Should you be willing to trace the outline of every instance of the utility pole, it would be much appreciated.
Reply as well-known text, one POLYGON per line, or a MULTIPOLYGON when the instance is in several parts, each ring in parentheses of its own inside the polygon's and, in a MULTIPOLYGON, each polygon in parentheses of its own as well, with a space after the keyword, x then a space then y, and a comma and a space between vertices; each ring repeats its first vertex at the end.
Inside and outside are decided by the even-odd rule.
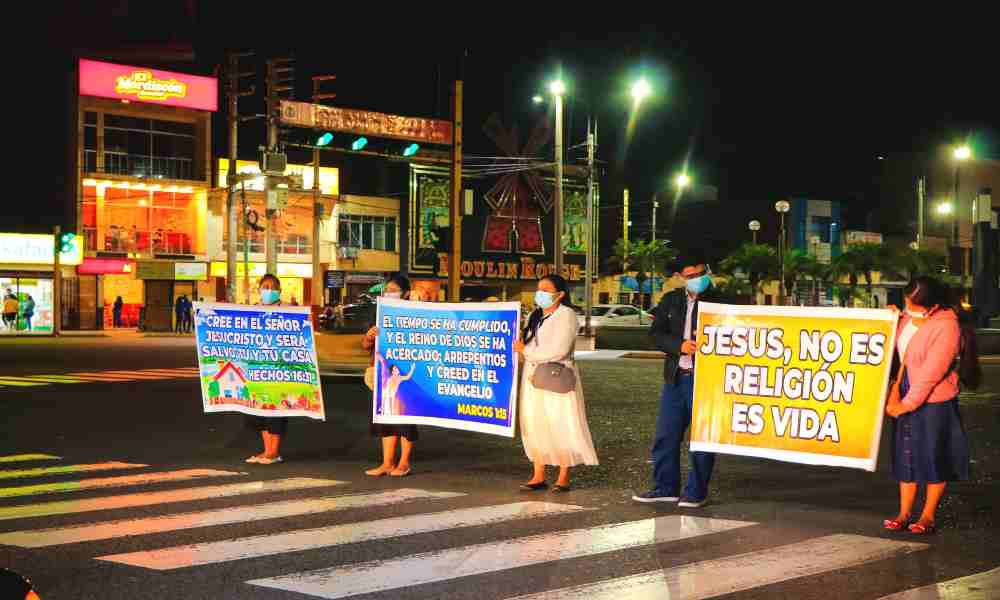
POLYGON ((55 226, 53 232, 53 250, 54 254, 53 259, 53 335, 57 336, 61 334, 62 307, 62 279, 60 259, 61 249, 61 226, 55 226))
POLYGON ((654 193, 652 204, 652 209, 651 232, 651 240, 655 241, 657 234, 656 224, 657 216, 658 202, 654 193))
MULTIPOLYGON (((321 223, 324 213, 320 187, 320 150, 316 146, 313 150, 313 220, 312 237, 313 241, 312 254, 312 312, 314 326, 318 326, 318 318, 324 304, 324 298, 323 273, 321 267, 320 256, 321 248, 320 241, 321 223)), ((336 97, 336 93, 320 93, 321 82, 335 80, 337 76, 331 75, 312 77, 313 87, 312 102, 317 103, 323 99, 331 99, 336 97)))
POLYGON ((243 258, 244 270, 243 285, 244 299, 247 304, 252 304, 250 297, 250 278, 249 255, 250 241, 248 227, 248 206, 246 196, 245 182, 241 182, 241 196, 242 212, 243 218, 241 219, 242 227, 242 236, 244 248, 243 258))
POLYGON ((451 185, 451 199, 449 213, 451 232, 451 243, 448 276, 449 302, 460 302, 460 274, 462 231, 462 212, 460 208, 462 187, 462 165, 463 149, 462 140, 463 118, 463 82, 460 78, 455 80, 453 94, 453 131, 452 160, 450 177, 451 185))
POLYGON ((554 225, 554 264, 556 273, 562 275, 563 267, 563 246, 562 242, 564 217, 563 210, 563 101, 562 93, 556 93, 555 98, 555 164, 554 225))
POLYGON ((596 144, 596 122, 592 131, 590 122, 588 119, 587 148, 588 178, 587 205, 586 212, 587 225, 585 275, 584 293, 585 297, 585 320, 584 335, 589 338, 592 334, 591 322, 592 304, 592 283, 594 266, 593 264, 594 224, 593 220, 594 214, 593 206, 594 202, 594 168, 596 144))
POLYGON ((917 244, 917 250, 922 249, 925 242, 924 225, 925 196, 926 192, 926 178, 922 176, 917 178, 918 221, 917 244))
MULTIPOLYGON (((278 153, 279 93, 293 90, 294 68, 290 65, 292 58, 273 58, 266 61, 267 109, 267 146, 265 156, 278 153)), ((266 243, 266 273, 277 274, 277 241, 276 232, 278 225, 278 211, 280 207, 277 201, 276 185, 269 173, 270 165, 261 164, 261 171, 268 175, 267 192, 268 202, 265 213, 267 218, 266 243)))
POLYGON ((237 214, 236 199, 238 144, 238 125, 240 121, 238 110, 238 97, 253 95, 256 89, 252 85, 248 91, 240 92, 240 79, 253 76, 253 72, 239 73, 239 58, 253 55, 248 52, 241 53, 228 52, 226 77, 227 81, 227 117, 229 132, 229 146, 227 180, 226 226, 227 236, 226 248, 227 266, 227 287, 226 302, 235 303, 237 296, 237 214))
POLYGON ((624 208, 623 217, 623 238, 627 245, 629 238, 629 189, 625 187, 623 197, 624 199, 623 204, 624 208))

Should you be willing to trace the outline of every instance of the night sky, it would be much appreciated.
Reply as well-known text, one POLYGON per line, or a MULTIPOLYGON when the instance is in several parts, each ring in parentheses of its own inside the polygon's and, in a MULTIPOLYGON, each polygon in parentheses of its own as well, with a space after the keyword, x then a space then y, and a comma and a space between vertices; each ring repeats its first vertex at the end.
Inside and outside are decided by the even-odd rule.
MULTIPOLYGON (((278 13, 265 19, 280 31, 267 32, 259 19, 248 19, 248 3, 232 4, 244 12, 235 22, 227 19, 228 2, 102 2, 61 12, 45 24, 50 50, 31 63, 33 74, 66 73, 72 64, 72 49, 142 42, 191 42, 198 58, 194 64, 167 66, 209 74, 227 47, 253 48, 261 55, 291 51, 297 59, 298 99, 308 99, 311 74, 336 74, 337 105, 410 115, 448 118, 449 85, 464 54, 466 153, 491 156, 499 152, 482 133, 482 123, 496 111, 507 126, 517 124, 523 138, 548 108, 530 102, 560 70, 568 86, 566 145, 584 142, 588 114, 597 117, 602 168, 602 221, 620 231, 621 187, 631 188, 633 236, 648 237, 650 200, 660 194, 659 236, 674 239, 679 247, 702 243, 719 252, 749 238, 745 222, 756 217, 764 223, 763 239, 772 239, 776 228, 773 201, 787 196, 803 196, 847 202, 847 228, 865 228, 872 204, 893 201, 878 194, 879 156, 926 151, 972 136, 980 158, 1000 158, 1000 44, 994 31, 978 30, 976 15, 964 15, 953 26, 938 14, 881 20, 870 14, 758 13, 696 15, 586 15, 582 4, 557 20, 510 4, 476 5, 489 12, 448 27, 445 10, 429 3, 407 13, 391 14, 393 9, 315 11, 310 3, 271 5, 278 13), (669 217, 675 197, 669 181, 687 162, 696 183, 718 187, 717 205, 681 197, 677 222, 669 217), (631 105, 627 87, 639 73, 649 79, 655 93, 642 107, 631 139, 625 133, 631 105)), ((37 206, 51 207, 36 213, 33 205, 5 203, 0 214, 0 230, 51 227, 65 182, 46 171, 37 206)), ((37 158, 60 165, 65 153, 65 96, 54 94, 37 101, 55 118, 41 125, 37 158)), ((264 137, 262 124, 242 128, 241 156, 251 158, 264 137)), ((226 140, 216 128, 216 156, 224 154, 226 140)), ((241 112, 260 112, 252 100, 241 104, 241 112)))

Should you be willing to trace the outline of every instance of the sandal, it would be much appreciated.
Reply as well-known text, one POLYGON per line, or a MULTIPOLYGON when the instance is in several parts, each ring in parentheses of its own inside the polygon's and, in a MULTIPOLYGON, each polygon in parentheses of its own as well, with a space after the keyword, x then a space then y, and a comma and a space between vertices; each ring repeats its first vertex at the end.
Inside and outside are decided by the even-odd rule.
POLYGON ((906 529, 910 527, 910 523, 909 519, 905 520, 887 519, 883 521, 883 526, 885 530, 894 531, 898 531, 906 529))
POLYGON ((365 471, 366 475, 374 477, 380 477, 388 474, 395 469, 393 468, 386 468, 382 466, 376 468, 365 471))
POLYGON ((932 534, 936 532, 936 527, 933 522, 925 524, 918 522, 909 525, 909 531, 914 534, 923 535, 932 534))
POLYGON ((411 468, 406 468, 405 470, 401 470, 397 468, 388 473, 392 477, 404 477, 410 475, 411 471, 411 468))

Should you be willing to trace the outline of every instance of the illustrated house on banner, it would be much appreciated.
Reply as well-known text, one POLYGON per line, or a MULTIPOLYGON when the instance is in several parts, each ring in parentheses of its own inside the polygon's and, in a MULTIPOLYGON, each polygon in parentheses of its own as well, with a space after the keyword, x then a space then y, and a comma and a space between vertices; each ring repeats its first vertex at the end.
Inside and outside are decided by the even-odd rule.
POLYGON ((230 361, 220 362, 220 368, 218 373, 213 377, 213 381, 218 385, 218 398, 236 399, 248 397, 246 385, 247 381, 243 371, 230 361))

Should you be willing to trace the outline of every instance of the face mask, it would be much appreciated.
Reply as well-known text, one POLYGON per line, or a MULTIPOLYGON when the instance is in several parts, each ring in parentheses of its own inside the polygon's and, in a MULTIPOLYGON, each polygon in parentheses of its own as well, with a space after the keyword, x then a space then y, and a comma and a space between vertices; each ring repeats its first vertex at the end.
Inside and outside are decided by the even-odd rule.
POLYGON ((396 299, 400 299, 402 296, 401 292, 383 292, 383 297, 387 298, 396 299))
POLYGON ((534 299, 537 306, 543 309, 547 309, 553 305, 555 294, 540 290, 536 291, 534 299))
POLYGON ((693 294, 697 295, 703 293, 711 284, 711 278, 707 272, 705 275, 692 279, 686 281, 686 289, 693 294))
POLYGON ((914 311, 910 309, 905 309, 905 313, 912 318, 923 318, 926 316, 926 312, 920 312, 914 311))
POLYGON ((264 289, 260 291, 261 304, 267 305, 276 304, 280 299, 280 291, 272 289, 264 289))

